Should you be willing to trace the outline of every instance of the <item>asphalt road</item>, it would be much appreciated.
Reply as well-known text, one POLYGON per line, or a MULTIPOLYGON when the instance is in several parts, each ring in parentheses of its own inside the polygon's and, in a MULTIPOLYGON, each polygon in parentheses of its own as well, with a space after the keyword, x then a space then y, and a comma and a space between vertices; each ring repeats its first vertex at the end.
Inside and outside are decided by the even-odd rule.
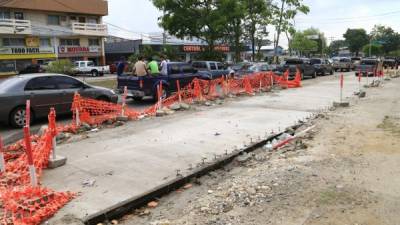
MULTIPOLYGON (((5 124, 0 124, 0 136, 4 139, 6 144, 14 142, 22 138, 22 130, 13 128, 9 126, 3 125, 5 124)), ((139 111, 143 110, 153 105, 155 103, 150 99, 144 99, 143 101, 139 102, 129 99, 126 104, 131 108, 135 109, 139 111)), ((115 79, 115 75, 109 74, 104 75, 106 76, 101 77, 79 76, 76 77, 82 80, 98 81, 110 79, 115 79)), ((31 128, 32 132, 37 132, 42 125, 47 125, 47 119, 43 119, 36 122, 31 128)), ((57 122, 66 124, 70 122, 72 115, 66 115, 68 116, 58 117, 57 122)), ((320 77, 316 80, 312 79, 308 79, 305 83, 310 83, 318 82, 318 80, 322 80, 326 77, 320 77)), ((353 75, 355 72, 343 73, 346 75, 353 75)))

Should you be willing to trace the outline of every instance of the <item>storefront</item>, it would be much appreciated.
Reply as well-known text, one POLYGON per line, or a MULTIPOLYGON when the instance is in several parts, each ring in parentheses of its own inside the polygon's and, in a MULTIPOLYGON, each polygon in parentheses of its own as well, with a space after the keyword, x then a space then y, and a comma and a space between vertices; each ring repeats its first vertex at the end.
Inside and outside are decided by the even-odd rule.
POLYGON ((58 58, 61 59, 68 59, 72 61, 78 61, 85 60, 93 61, 96 65, 100 65, 102 61, 102 51, 101 47, 97 46, 91 46, 87 47, 81 46, 59 46, 58 49, 58 58))
POLYGON ((40 61, 51 60, 57 58, 53 47, 0 47, 0 62, 1 68, 0 75, 11 75, 17 73, 25 68, 29 65, 36 64, 40 61))

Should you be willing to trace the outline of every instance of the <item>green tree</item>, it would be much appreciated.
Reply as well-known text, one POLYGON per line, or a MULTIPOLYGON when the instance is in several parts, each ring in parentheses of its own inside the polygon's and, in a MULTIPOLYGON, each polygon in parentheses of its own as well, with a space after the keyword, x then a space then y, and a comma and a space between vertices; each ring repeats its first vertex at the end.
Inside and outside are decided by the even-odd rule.
POLYGON ((318 48, 318 44, 316 41, 309 39, 305 33, 303 32, 296 32, 292 40, 292 49, 297 51, 300 55, 306 55, 308 56, 311 52, 315 52, 318 48))
POLYGON ((369 43, 369 38, 365 30, 363 29, 348 29, 344 35, 343 36, 348 44, 348 45, 350 52, 355 53, 357 57, 358 56, 360 51, 363 47, 364 46, 369 43))
POLYGON ((46 68, 46 72, 52 73, 65 74, 72 74, 73 65, 71 61, 68 59, 60 59, 62 60, 57 60, 49 63, 48 67, 46 68))
POLYGON ((280 0, 275 3, 277 4, 270 8, 273 9, 273 13, 274 17, 273 24, 275 27, 277 35, 276 36, 275 46, 274 44, 275 50, 274 54, 275 56, 275 61, 277 61, 277 48, 279 45, 279 41, 281 33, 284 32, 288 31, 293 26, 290 21, 292 21, 299 12, 302 13, 307 14, 310 10, 308 6, 304 5, 302 0, 280 0))
POLYGON ((329 46, 328 50, 329 54, 331 54, 338 55, 341 48, 349 47, 348 46, 348 45, 346 41, 344 40, 334 40, 336 41, 332 41, 329 46))
POLYGON ((318 43, 317 44, 318 46, 316 50, 311 53, 315 54, 323 54, 326 47, 326 43, 327 43, 324 33, 323 33, 318 29, 312 27, 303 31, 303 34, 309 39, 313 40, 318 43))
POLYGON ((265 40, 268 33, 266 30, 267 25, 271 24, 272 18, 272 11, 270 7, 272 6, 268 0, 241 0, 246 10, 245 16, 244 21, 245 19, 245 30, 247 31, 247 35, 251 43, 252 49, 252 60, 255 61, 256 57, 256 49, 257 41, 261 40, 265 40))
POLYGON ((385 54, 387 54, 392 51, 399 49, 400 45, 400 34, 394 31, 391 27, 387 27, 380 25, 375 25, 370 35, 371 40, 374 41, 378 41, 382 43, 382 50, 383 50, 385 54))
POLYGON ((383 46, 378 44, 369 44, 365 45, 362 49, 362 50, 365 55, 369 55, 371 53, 372 56, 381 56, 384 52, 383 46))
POLYGON ((206 51, 208 52, 206 55, 212 56, 218 40, 222 40, 224 38, 227 21, 227 17, 224 13, 224 9, 220 6, 224 1, 206 0, 199 1, 197 0, 182 0, 178 1, 174 0, 152 0, 154 6, 165 13, 160 19, 160 25, 171 34, 177 36, 178 38, 191 37, 195 37, 205 41, 208 45, 206 51))
POLYGON ((244 37, 243 20, 245 17, 246 12, 245 5, 243 0, 238 1, 236 0, 223 0, 221 6, 224 12, 223 12, 227 17, 227 21, 225 35, 225 40, 229 43, 234 47, 235 55, 235 60, 236 62, 240 61, 241 55, 240 55, 243 48, 242 44, 244 37))

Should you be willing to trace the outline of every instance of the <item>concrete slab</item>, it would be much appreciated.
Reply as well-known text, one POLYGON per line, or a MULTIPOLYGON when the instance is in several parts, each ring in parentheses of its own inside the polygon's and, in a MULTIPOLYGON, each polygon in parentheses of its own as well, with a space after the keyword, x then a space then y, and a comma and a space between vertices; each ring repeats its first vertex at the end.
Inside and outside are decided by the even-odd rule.
MULTIPOLYGON (((81 220, 85 220, 108 209, 120 203, 149 191, 158 186, 176 179, 176 169, 183 175, 190 173, 189 168, 202 162, 202 158, 206 157, 207 161, 211 161, 215 155, 223 155, 226 151, 231 152, 236 148, 241 148, 252 139, 256 140, 258 136, 264 137, 266 132, 282 130, 287 127, 317 111, 331 106, 333 101, 339 99, 339 81, 334 77, 327 77, 317 81, 307 81, 304 87, 299 89, 291 89, 265 95, 245 98, 237 98, 221 106, 209 108, 202 110, 179 113, 172 116, 152 119, 129 123, 124 126, 91 134, 91 138, 75 143, 58 146, 58 152, 68 158, 68 162, 65 166, 44 172, 43 184, 56 190, 80 192, 80 196, 58 212, 55 217, 50 220, 50 224, 67 224, 65 218, 75 217, 81 220), (90 187, 84 186, 83 182, 88 179, 95 180, 94 185, 90 187)), ((350 97, 358 88, 358 84, 354 76, 349 74, 345 79, 345 88, 344 97, 350 97)))

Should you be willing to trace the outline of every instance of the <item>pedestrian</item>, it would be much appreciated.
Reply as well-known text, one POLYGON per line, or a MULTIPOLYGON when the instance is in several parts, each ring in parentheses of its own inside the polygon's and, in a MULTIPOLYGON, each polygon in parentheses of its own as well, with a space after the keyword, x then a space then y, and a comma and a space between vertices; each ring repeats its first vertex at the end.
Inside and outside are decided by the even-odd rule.
POLYGON ((151 76, 156 76, 160 75, 160 72, 158 67, 158 63, 151 57, 149 57, 148 60, 149 61, 147 66, 148 66, 149 71, 151 76))
POLYGON ((160 57, 161 61, 160 67, 161 69, 161 75, 166 76, 168 74, 167 63, 166 57, 163 55, 160 57))
POLYGON ((144 76, 145 76, 149 74, 149 72, 144 61, 143 62, 143 58, 144 57, 140 56, 139 55, 138 60, 135 64, 133 70, 132 74, 139 77, 144 76))
POLYGON ((125 58, 123 57, 121 57, 119 62, 117 64, 117 76, 119 76, 123 75, 125 69, 126 61, 125 63, 125 58))

